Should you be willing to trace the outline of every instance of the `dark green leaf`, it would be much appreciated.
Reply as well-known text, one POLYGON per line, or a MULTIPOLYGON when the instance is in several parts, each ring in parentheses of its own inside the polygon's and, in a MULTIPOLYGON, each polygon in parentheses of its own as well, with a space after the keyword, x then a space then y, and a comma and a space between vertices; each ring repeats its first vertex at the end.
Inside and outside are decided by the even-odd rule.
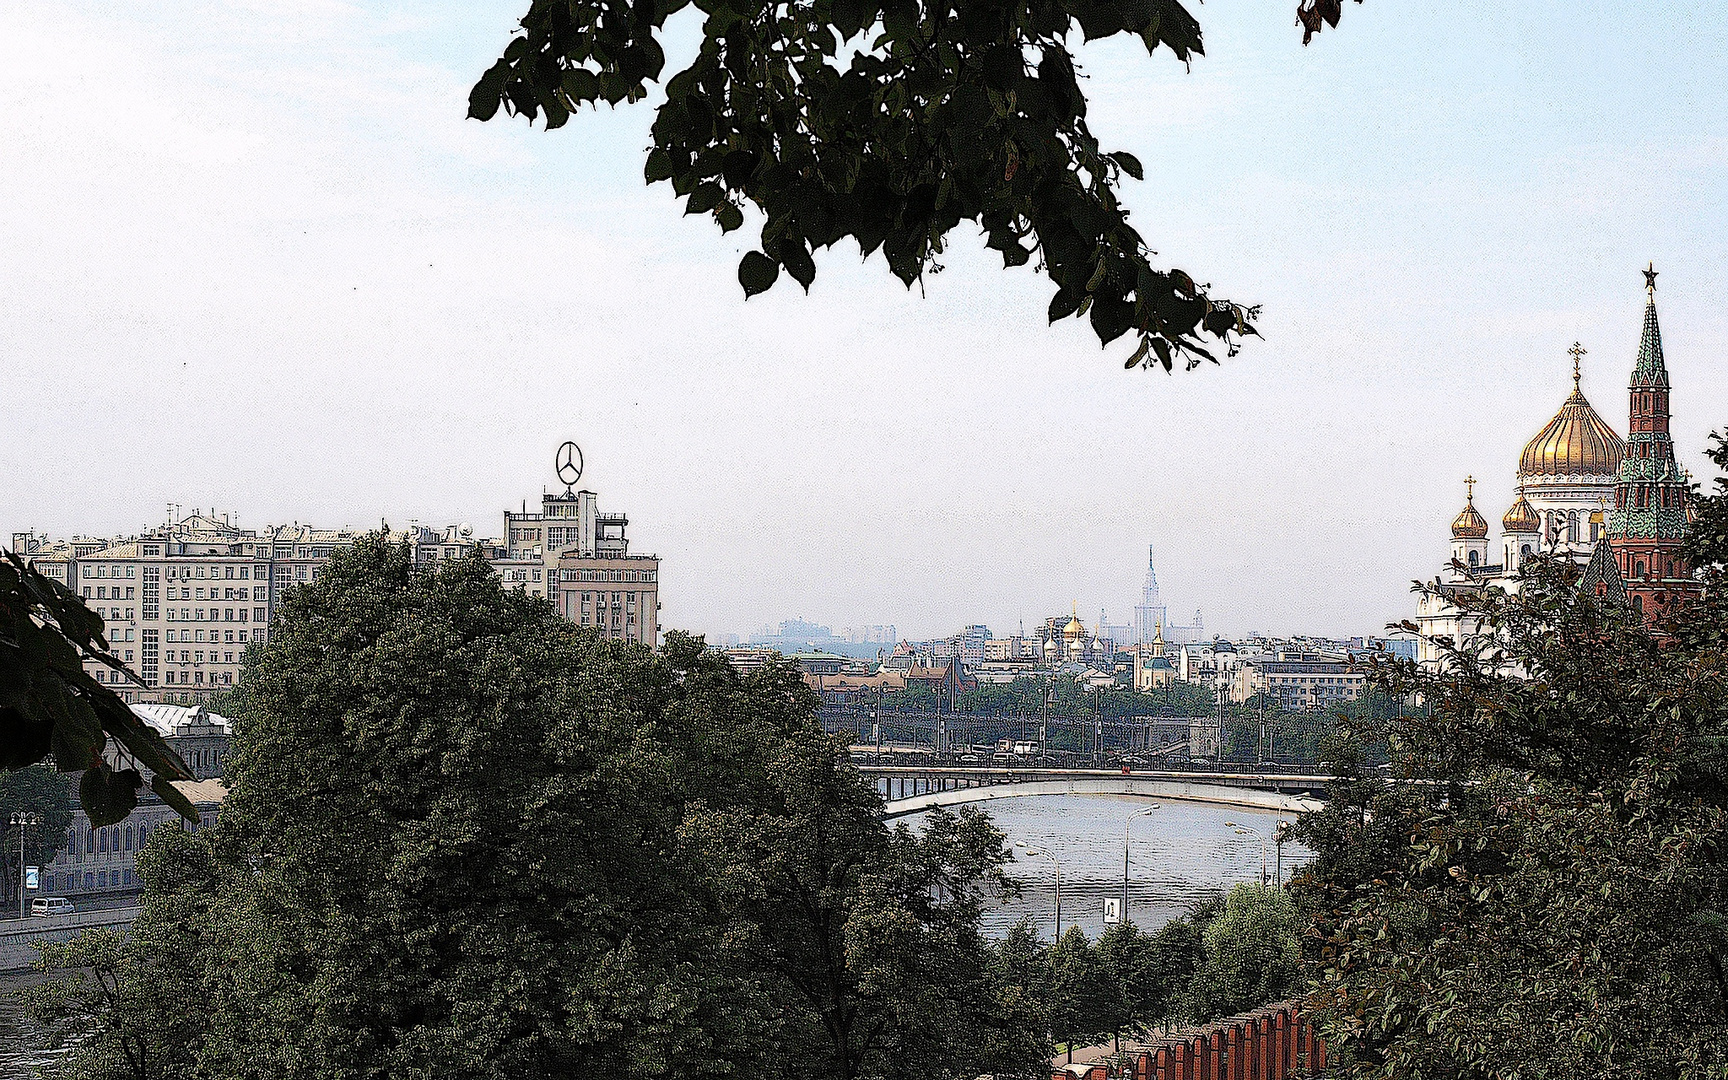
POLYGON ((779 272, 779 264, 761 252, 749 251, 743 257, 739 265, 738 278, 747 298, 766 291, 775 283, 779 272))

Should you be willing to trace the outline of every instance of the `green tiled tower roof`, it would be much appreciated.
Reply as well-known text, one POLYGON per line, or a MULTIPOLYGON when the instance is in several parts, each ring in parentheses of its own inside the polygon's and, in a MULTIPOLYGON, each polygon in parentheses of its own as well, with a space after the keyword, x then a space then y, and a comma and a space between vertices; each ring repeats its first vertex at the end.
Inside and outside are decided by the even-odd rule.
POLYGON ((1633 388, 1669 387, 1669 380, 1664 361, 1660 332, 1655 304, 1652 295, 1646 306, 1640 343, 1631 383, 1633 388))

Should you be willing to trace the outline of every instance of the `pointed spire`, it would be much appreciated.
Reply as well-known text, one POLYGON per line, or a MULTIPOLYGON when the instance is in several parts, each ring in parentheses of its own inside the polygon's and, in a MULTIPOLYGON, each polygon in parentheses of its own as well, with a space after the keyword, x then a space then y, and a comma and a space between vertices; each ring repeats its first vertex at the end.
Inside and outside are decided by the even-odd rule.
POLYGON ((1597 544, 1576 588, 1579 594, 1594 597, 1597 603, 1625 611, 1630 609, 1630 601, 1609 540, 1605 535, 1597 544))
POLYGON ((1636 387, 1668 387, 1669 381, 1665 366, 1658 320, 1654 300, 1656 272, 1652 263, 1649 269, 1642 272, 1646 275, 1648 297, 1635 369, 1632 378, 1632 385, 1636 387))

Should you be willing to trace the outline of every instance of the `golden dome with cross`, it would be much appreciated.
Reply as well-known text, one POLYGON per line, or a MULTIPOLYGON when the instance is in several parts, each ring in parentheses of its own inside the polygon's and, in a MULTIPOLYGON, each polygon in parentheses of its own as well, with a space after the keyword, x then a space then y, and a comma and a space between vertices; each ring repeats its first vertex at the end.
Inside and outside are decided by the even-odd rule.
POLYGON ((1569 351, 1574 365, 1574 389, 1551 420, 1525 447, 1521 455, 1518 471, 1520 477, 1534 477, 1613 476, 1617 474, 1624 451, 1624 442, 1591 406, 1579 388, 1581 374, 1579 361, 1587 351, 1575 341, 1569 351))

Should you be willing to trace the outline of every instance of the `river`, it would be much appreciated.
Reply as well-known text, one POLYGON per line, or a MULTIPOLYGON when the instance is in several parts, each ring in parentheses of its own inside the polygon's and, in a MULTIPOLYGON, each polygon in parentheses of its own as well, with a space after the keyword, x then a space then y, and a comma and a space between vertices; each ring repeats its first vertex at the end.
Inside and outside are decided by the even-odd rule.
MULTIPOLYGON (((1292 814, 1165 799, 1147 813, 1129 816, 1154 804, 1147 799, 1103 794, 1001 799, 987 804, 991 817, 1015 847, 1014 875, 1023 882, 1022 895, 985 913, 985 932, 998 937, 1022 917, 1031 917, 1041 936, 1049 940, 1054 930, 1057 874, 1050 857, 1028 855, 1028 849, 1049 853, 1060 866, 1063 927, 1078 924, 1094 939, 1104 930, 1104 899, 1123 896, 1124 828, 1128 832, 1127 916, 1144 930, 1154 930, 1211 890, 1225 890, 1237 883, 1262 879, 1262 843, 1256 834, 1240 835, 1227 821, 1264 835, 1265 872, 1269 877, 1278 870, 1273 831, 1278 820, 1294 821, 1292 814)), ((1295 842, 1283 844, 1282 872, 1286 881, 1294 868, 1311 858, 1311 852, 1295 842)))

